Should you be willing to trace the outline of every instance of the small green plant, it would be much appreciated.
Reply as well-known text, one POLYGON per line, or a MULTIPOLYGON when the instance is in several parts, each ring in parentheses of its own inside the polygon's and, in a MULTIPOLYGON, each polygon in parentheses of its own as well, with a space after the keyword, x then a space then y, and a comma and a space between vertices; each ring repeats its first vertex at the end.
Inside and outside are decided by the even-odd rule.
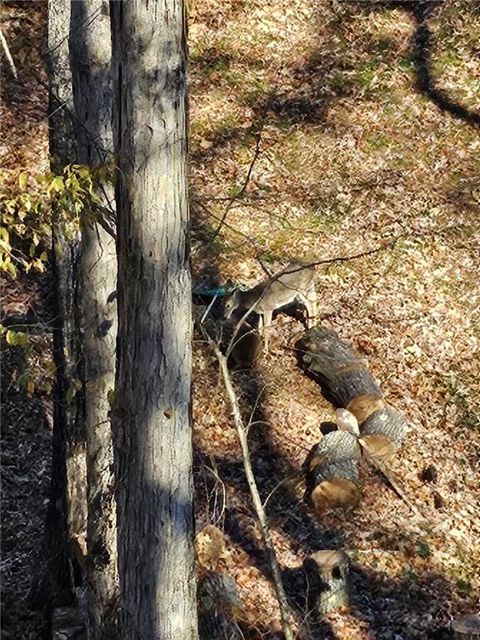
POLYGON ((473 592, 473 588, 472 585, 469 580, 462 579, 458 579, 456 585, 458 593, 462 596, 465 597, 471 596, 473 592))
POLYGON ((72 241, 76 236, 80 227, 80 215, 84 213, 87 224, 93 223, 93 205, 100 205, 97 194, 97 184, 108 179, 108 166, 93 170, 83 165, 71 164, 64 168, 62 174, 58 175, 49 172, 32 176, 23 172, 14 177, 10 171, 1 171, 0 178, 3 183, 11 185, 0 193, 0 208, 2 212, 2 225, 0 229, 0 270, 8 273, 15 279, 19 268, 27 272, 32 269, 40 272, 44 272, 48 259, 47 249, 51 235, 52 215, 55 211, 55 222, 60 225, 67 240, 72 241))
POLYGON ((419 540, 416 544, 416 555, 424 559, 429 558, 431 555, 431 550, 429 545, 425 541, 419 540))

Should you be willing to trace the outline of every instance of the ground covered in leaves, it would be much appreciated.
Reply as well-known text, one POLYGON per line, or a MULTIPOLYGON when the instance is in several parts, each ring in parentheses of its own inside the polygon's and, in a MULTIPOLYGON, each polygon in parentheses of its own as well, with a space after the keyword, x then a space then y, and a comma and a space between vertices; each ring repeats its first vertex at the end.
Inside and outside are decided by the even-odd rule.
MULTIPOLYGON (((387 401, 403 413, 413 429, 391 468, 421 515, 413 513, 377 473, 362 469, 363 500, 354 512, 317 515, 303 502, 300 468, 309 448, 320 439, 319 423, 334 416, 317 385, 298 369, 292 347, 303 325, 284 314, 274 319, 272 347, 251 370, 232 373, 246 421, 252 420, 249 436, 253 462, 299 631, 315 638, 398 639, 448 638, 451 619, 478 609, 480 540, 478 473, 480 430, 479 304, 480 256, 479 201, 480 11, 470 0, 427 3, 388 2, 195 0, 190 7, 191 108, 191 202, 193 222, 193 266, 196 285, 212 287, 229 279, 249 285, 263 275, 259 259, 272 271, 294 257, 315 261, 380 249, 369 256, 318 267, 319 321, 353 344, 381 385, 387 401), (352 560, 352 607, 316 621, 299 596, 299 570, 306 555, 320 549, 346 549, 352 560), (432 464, 437 473, 421 475, 432 464)), ((246 638, 280 638, 279 616, 259 531, 251 505, 231 413, 214 358, 199 332, 194 334, 194 425, 198 555, 202 566, 227 572, 235 578, 245 607, 243 626, 246 638)), ((46 145, 46 101, 41 82, 25 92, 25 105, 4 104, 4 114, 23 123, 4 143, 23 148, 10 168, 42 170, 46 145), (38 112, 27 107, 32 96, 41 104, 38 112)), ((25 485, 32 494, 32 477, 44 478, 42 460, 48 464, 46 425, 19 411, 5 433, 7 457, 14 445, 13 464, 22 468, 31 459, 25 485)), ((23 606, 43 516, 37 497, 23 508, 35 530, 25 527, 4 549, 4 557, 23 577, 17 581, 9 568, 8 587, 18 608, 23 606)), ((7 295, 16 312, 22 312, 34 284, 7 283, 7 295)), ((16 55, 20 87, 31 75, 32 59, 20 56, 26 45, 20 41, 16 55)), ((41 46, 44 23, 38 18, 28 33, 41 46)), ((11 536, 14 515, 5 508, 7 543, 11 536)), ((14 501, 22 481, 15 481, 11 496, 7 479, 4 491, 14 501)), ((26 621, 14 637, 33 637, 26 621)), ((48 388, 40 380, 36 385, 45 398, 48 388)), ((23 395, 10 397, 20 407, 23 395)), ((30 17, 36 8, 21 9, 30 17)))

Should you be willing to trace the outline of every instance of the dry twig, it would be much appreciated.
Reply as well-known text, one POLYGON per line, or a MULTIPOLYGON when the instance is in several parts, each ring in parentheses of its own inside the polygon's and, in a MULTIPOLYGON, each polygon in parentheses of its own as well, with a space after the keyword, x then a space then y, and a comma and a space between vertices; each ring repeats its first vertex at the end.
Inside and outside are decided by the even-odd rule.
POLYGON ((202 327, 202 332, 210 345, 218 361, 221 373, 232 409, 233 416, 242 451, 243 463, 249 489, 260 526, 265 547, 279 604, 283 632, 286 640, 293 640, 294 636, 290 624, 291 614, 282 580, 281 573, 274 546, 270 534, 267 518, 258 489, 252 467, 247 439, 247 428, 243 422, 240 408, 227 365, 227 357, 223 355, 218 347, 202 327))
POLYGON ((3 33, 0 28, 0 39, 4 53, 8 63, 13 76, 17 80, 18 78, 17 71, 6 40, 3 33))

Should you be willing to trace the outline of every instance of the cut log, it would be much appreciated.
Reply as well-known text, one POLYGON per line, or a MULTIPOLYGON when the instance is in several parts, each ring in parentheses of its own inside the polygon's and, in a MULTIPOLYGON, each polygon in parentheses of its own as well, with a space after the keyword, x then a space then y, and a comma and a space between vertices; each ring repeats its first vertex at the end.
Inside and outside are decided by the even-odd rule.
POLYGON ((297 356, 301 367, 314 379, 321 385, 323 395, 337 408, 346 408, 352 400, 358 396, 370 395, 379 398, 383 397, 382 391, 373 377, 366 368, 362 360, 353 350, 349 344, 340 340, 335 332, 318 327, 314 327, 306 332, 302 338, 296 343, 297 356))
POLYGON ((475 614, 467 614, 452 623, 452 628, 454 632, 454 638, 457 640, 478 640, 480 637, 480 616, 475 614))
POLYGON ((307 575, 308 591, 307 595, 310 606, 316 611, 318 615, 322 616, 330 610, 348 606, 349 601, 348 577, 349 573, 349 559, 346 553, 339 551, 319 551, 305 558, 304 567, 307 575))
POLYGON ((361 429, 362 437, 364 438, 369 435, 385 436, 389 440, 397 447, 401 445, 407 435, 409 428, 402 414, 389 405, 386 405, 374 413, 364 422, 361 429))
POLYGON ((317 514, 320 514, 327 510, 340 509, 347 510, 357 506, 361 495, 357 460, 342 460, 316 466, 310 472, 307 479, 306 499, 310 499, 317 514))
POLYGON ((368 394, 358 396, 351 401, 346 408, 350 412, 356 417, 360 426, 374 413, 386 405, 382 398, 368 394))
POLYGON ((344 431, 332 431, 325 436, 318 444, 314 445, 308 454, 302 467, 308 472, 318 465, 347 459, 359 460, 361 456, 361 450, 356 437, 349 433, 344 431))
POLYGON ((306 486, 305 499, 308 503, 311 499, 317 514, 329 509, 342 508, 349 508, 357 504, 360 497, 358 463, 361 457, 361 449, 356 437, 345 431, 336 431, 328 434, 316 445, 309 452, 303 466, 305 473, 306 486))

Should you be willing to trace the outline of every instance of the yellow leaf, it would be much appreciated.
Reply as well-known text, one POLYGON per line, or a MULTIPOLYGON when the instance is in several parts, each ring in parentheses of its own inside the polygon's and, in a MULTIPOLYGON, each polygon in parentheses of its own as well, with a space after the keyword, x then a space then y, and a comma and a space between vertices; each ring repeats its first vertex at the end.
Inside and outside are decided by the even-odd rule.
POLYGON ((28 182, 28 174, 23 172, 19 175, 18 181, 20 190, 23 191, 25 190, 28 182))
POLYGON ((6 335, 6 342, 10 345, 15 346, 17 343, 17 333, 14 332, 10 330, 7 330, 6 335))
POLYGON ((26 387, 27 394, 30 396, 32 396, 35 390, 35 384, 33 380, 29 379, 27 382, 26 387))
POLYGON ((6 270, 15 278, 17 274, 17 271, 15 265, 11 262, 7 262, 9 263, 5 265, 6 270))
POLYGON ((60 176, 55 176, 51 183, 49 187, 51 191, 61 192, 64 188, 64 182, 62 177, 60 176))

